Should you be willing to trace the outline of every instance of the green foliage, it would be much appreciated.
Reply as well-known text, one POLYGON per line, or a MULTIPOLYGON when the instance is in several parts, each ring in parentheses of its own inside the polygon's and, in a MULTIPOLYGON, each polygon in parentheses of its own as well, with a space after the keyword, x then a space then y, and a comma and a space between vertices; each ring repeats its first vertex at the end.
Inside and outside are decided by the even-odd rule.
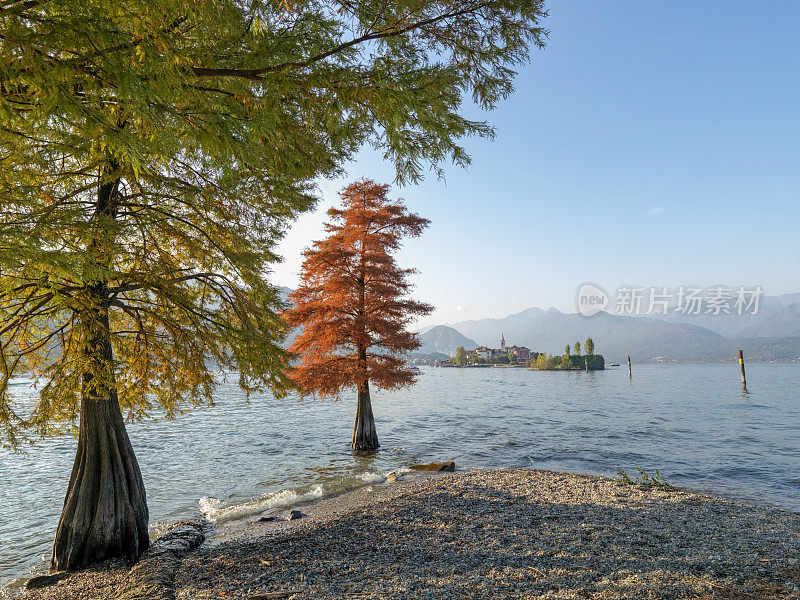
POLYGON ((571 368, 571 366, 566 357, 562 355, 556 356, 542 354, 537 362, 537 369, 540 361, 542 365, 542 370, 563 370, 571 368))
POLYGON ((465 350, 463 346, 459 346, 456 350, 454 361, 457 365, 463 365, 467 363, 467 355, 465 350))
POLYGON ((570 347, 568 344, 565 348, 565 357, 569 357, 570 355, 570 347))
POLYGON ((605 368, 603 355, 581 356, 574 355, 548 356, 544 354, 539 354, 531 366, 536 370, 585 370, 587 362, 589 370, 602 370, 605 368))
POLYGON ((617 469, 618 481, 621 483, 628 485, 634 485, 635 483, 630 477, 624 469, 620 468, 617 469))
POLYGON ((585 343, 585 348, 586 354, 590 356, 594 354, 594 352, 595 346, 593 341, 592 338, 587 338, 586 342, 585 343))
POLYGON ((576 355, 580 355, 581 353, 581 343, 578 341, 576 341, 574 345, 574 354, 576 355))
POLYGON ((81 0, 2 2, 0 14, 3 59, 0 63, 0 195, 0 443, 15 445, 29 432, 45 435, 76 422, 82 382, 90 380, 118 395, 122 410, 133 420, 161 411, 168 416, 211 399, 214 365, 237 371, 244 390, 270 388, 281 394, 287 387, 280 295, 265 278, 276 259, 275 245, 293 219, 314 205, 316 178, 336 175, 365 143, 380 148, 395 165, 399 182, 417 181, 428 166, 439 172, 444 161, 465 165, 470 160, 458 140, 466 135, 492 136, 491 126, 459 114, 464 94, 488 110, 512 92, 513 67, 527 60, 532 47, 541 47, 546 34, 537 24, 544 13, 541 1, 503 0, 459 3, 436 1, 352 2, 300 2, 208 0, 81 0), (8 391, 12 377, 29 376, 40 382, 33 410, 20 410, 8 391), (110 340, 115 356, 98 360, 95 344, 110 340))
POLYGON ((663 476, 657 468, 655 475, 648 474, 640 465, 635 468, 639 474, 633 480, 622 467, 617 470, 618 481, 627 485, 639 485, 647 487, 665 489, 675 489, 663 476))
POLYGON ((572 368, 579 369, 585 369, 588 363, 589 370, 603 370, 605 367, 603 355, 590 355, 578 356, 572 355, 570 358, 572 368))

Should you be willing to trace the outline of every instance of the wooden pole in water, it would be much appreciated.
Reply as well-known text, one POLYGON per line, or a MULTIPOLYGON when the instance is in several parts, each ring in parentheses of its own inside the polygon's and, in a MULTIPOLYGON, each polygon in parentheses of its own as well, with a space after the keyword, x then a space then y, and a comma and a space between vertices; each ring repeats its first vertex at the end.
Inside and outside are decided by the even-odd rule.
POLYGON ((738 352, 738 357, 741 374, 741 378, 742 384, 743 389, 746 389, 746 378, 744 362, 743 351, 740 349, 738 352))
POLYGON ((629 378, 632 379, 631 360, 629 354, 627 357, 627 361, 629 373, 629 378))

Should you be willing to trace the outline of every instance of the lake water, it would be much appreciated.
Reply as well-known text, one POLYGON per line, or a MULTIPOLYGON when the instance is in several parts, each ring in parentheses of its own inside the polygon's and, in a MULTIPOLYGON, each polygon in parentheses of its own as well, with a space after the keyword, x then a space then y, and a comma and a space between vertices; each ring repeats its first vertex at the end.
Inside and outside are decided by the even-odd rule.
MULTIPOLYGON (((145 480, 152 523, 201 514, 218 521, 254 515, 272 506, 282 506, 349 487, 382 480, 381 474, 422 461, 454 460, 458 468, 529 467, 615 476, 617 468, 656 470, 673 484, 800 510, 800 366, 751 364, 748 368, 749 395, 742 393, 737 365, 635 365, 631 382, 625 367, 598 372, 534 372, 523 369, 424 369, 415 388, 390 393, 373 389, 373 404, 382 450, 370 457, 352 455, 348 447, 355 410, 355 394, 346 394, 340 403, 255 396, 248 405, 232 382, 219 387, 216 406, 195 411, 171 421, 130 424, 129 431, 145 480)), ((43 441, 23 455, 0 450, 0 584, 45 567, 76 448, 75 438, 67 437, 43 441)))

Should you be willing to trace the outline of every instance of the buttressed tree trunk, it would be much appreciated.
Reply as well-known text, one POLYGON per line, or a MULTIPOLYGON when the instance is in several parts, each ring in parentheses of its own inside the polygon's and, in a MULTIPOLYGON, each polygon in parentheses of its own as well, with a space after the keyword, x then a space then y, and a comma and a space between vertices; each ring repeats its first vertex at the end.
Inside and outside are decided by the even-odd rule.
POLYGON ((75 570, 119 555, 133 561, 148 547, 148 511, 141 473, 124 425, 113 377, 113 353, 109 332, 108 306, 102 299, 103 289, 95 289, 95 300, 101 303, 99 308, 88 310, 81 323, 85 330, 84 358, 93 366, 83 376, 78 446, 61 517, 55 537, 51 566, 55 570, 75 570))
POLYGON ((358 403, 351 447, 357 451, 368 451, 377 449, 379 446, 371 404, 369 386, 369 382, 365 380, 363 383, 358 385, 358 403))
MULTIPOLYGON (((148 528, 148 511, 142 476, 125 428, 118 400, 109 317, 109 291, 106 282, 100 281, 86 285, 80 298, 79 323, 83 345, 81 349, 82 368, 80 417, 78 446, 61 517, 56 532, 50 568, 57 570, 76 570, 117 556, 135 561, 149 545, 148 528)), ((99 185, 97 206, 93 218, 97 231, 87 248, 87 255, 101 274, 104 266, 110 264, 109 221, 115 219, 119 180, 111 180, 99 185)), ((105 166, 105 174, 113 174, 118 165, 112 159, 105 166)))

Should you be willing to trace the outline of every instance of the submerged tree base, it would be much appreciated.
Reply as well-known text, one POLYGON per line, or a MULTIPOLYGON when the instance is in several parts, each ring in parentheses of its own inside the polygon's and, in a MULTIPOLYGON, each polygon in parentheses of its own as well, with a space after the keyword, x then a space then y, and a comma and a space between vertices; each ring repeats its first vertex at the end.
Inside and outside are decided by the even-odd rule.
POLYGON ((357 452, 371 452, 379 449, 380 445, 377 441, 377 438, 373 441, 364 441, 354 442, 350 445, 352 449, 357 452))
POLYGON ((354 451, 373 451, 379 448, 379 444, 372 409, 368 382, 365 382, 358 387, 358 405, 351 446, 354 451))

